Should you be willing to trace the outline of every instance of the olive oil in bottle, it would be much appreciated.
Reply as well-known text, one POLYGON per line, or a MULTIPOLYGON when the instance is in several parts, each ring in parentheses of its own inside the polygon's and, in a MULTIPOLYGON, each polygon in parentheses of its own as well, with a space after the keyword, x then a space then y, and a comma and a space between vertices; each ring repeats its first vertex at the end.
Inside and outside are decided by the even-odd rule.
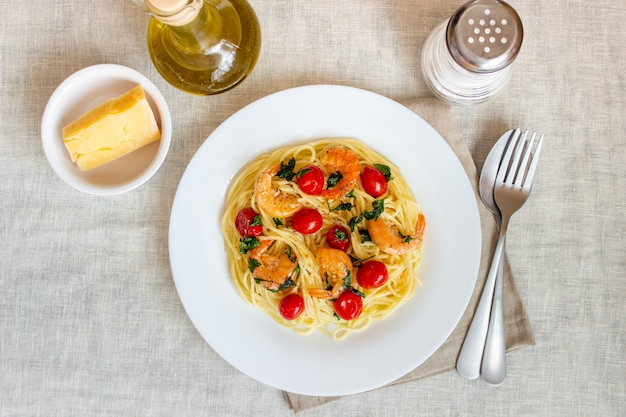
POLYGON ((152 15, 148 28, 148 48, 153 63, 161 75, 172 85, 189 93, 201 95, 211 95, 227 91, 240 83, 250 74, 256 63, 260 51, 261 37, 259 23, 254 11, 246 0, 145 0, 145 4, 152 15))

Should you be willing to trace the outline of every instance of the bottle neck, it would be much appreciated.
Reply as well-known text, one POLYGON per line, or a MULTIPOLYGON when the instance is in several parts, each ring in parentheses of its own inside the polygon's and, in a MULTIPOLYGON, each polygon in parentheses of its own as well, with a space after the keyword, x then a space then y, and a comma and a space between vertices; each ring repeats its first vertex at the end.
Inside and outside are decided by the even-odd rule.
POLYGON ((204 0, 144 0, 144 4, 153 17, 163 23, 171 27, 177 27, 184 26, 196 19, 204 4, 204 0))
MULTIPOLYGON (((219 13, 215 8, 201 0, 187 0, 186 10, 180 10, 178 14, 184 14, 184 17, 180 19, 175 19, 175 24, 170 23, 172 20, 169 15, 164 18, 163 14, 155 14, 151 7, 153 18, 163 23, 169 27, 169 35, 175 47, 180 51, 186 53, 202 53, 215 45, 221 40, 222 22, 219 13)), ((147 5, 149 1, 157 1, 155 0, 146 0, 147 5)))

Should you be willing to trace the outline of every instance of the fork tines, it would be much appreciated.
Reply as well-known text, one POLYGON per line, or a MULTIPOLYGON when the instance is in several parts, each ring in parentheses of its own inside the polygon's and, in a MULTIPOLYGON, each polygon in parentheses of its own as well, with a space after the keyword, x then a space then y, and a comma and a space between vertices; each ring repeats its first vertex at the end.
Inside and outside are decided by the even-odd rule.
POLYGON ((507 144, 506 150, 503 157, 503 161, 508 161, 506 169, 498 171, 498 179, 503 182, 511 186, 530 189, 541 150, 544 135, 541 132, 537 141, 537 132, 533 131, 530 138, 528 138, 529 131, 527 129, 522 136, 520 129, 515 129, 512 133, 507 144))

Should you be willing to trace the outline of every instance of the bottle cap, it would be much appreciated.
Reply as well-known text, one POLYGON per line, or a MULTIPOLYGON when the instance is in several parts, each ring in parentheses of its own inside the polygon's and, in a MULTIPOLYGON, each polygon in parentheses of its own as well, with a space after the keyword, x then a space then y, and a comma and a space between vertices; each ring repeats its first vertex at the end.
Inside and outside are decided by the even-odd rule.
POLYGON ((143 0, 146 6, 156 19, 170 26, 182 26, 192 21, 198 14, 203 4, 203 0, 143 0))
POLYGON ((446 42, 451 55, 458 64, 469 71, 478 73, 493 72, 503 69, 514 61, 518 54, 521 47, 523 36, 523 29, 520 17, 510 5, 500 0, 471 0, 460 7, 450 18, 446 31, 446 42))

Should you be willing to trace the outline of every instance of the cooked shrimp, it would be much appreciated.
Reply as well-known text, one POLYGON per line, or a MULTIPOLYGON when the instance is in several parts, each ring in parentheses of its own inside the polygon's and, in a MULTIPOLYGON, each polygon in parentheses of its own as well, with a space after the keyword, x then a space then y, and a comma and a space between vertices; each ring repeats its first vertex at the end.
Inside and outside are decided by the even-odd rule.
POLYGON ((371 240, 384 252, 391 255, 400 255, 416 249, 421 246, 426 224, 425 216, 420 212, 416 223, 414 234, 406 236, 400 233, 397 226, 385 221, 379 217, 373 220, 368 220, 367 227, 371 240))
POLYGON ((280 190, 279 188, 272 184, 272 178, 277 174, 280 169, 280 165, 278 164, 262 172, 256 182, 254 192, 256 203, 272 217, 284 218, 293 215, 303 207, 298 201, 298 196, 294 194, 290 194, 280 190))
POLYGON ((341 199, 354 188, 359 177, 359 161, 356 155, 351 151, 347 149, 339 147, 332 147, 326 149, 321 156, 320 160, 324 167, 329 173, 333 174, 340 173, 340 178, 337 184, 328 189, 322 190, 320 196, 331 199, 341 199))
MULTIPOLYGON (((268 289, 274 291, 283 290, 288 281, 293 276, 297 263, 295 256, 290 257, 287 253, 283 253, 276 255, 265 253, 266 251, 274 242, 273 240, 262 240, 260 246, 256 247, 250 253, 250 258, 258 262, 252 271, 252 276, 257 280, 259 284, 268 289)), ((251 268, 254 263, 250 262, 251 268)))
POLYGON ((342 292, 344 285, 344 279, 352 274, 352 261, 346 253, 338 249, 322 247, 317 249, 316 260, 319 266, 319 274, 333 289, 320 289, 322 288, 309 289, 309 294, 314 297, 319 298, 336 298, 342 292))

